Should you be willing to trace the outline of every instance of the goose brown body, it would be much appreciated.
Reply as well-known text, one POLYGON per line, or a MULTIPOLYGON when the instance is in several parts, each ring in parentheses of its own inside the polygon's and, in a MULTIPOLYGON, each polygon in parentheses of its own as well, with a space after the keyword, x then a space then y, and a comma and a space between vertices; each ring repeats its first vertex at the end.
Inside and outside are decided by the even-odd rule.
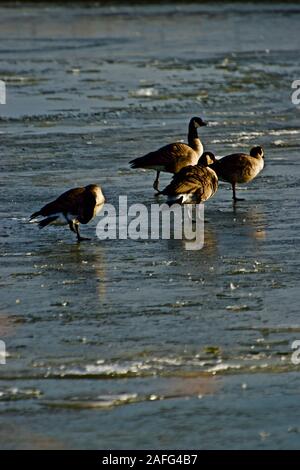
POLYGON ((149 153, 142 157, 137 158, 131 161, 130 164, 132 168, 152 169, 157 171, 157 176, 154 182, 153 186, 158 192, 159 175, 161 171, 175 174, 188 165, 196 165, 203 152, 203 146, 198 136, 197 128, 201 126, 205 126, 206 124, 201 118, 195 117, 190 120, 188 138, 188 144, 178 142, 166 145, 155 151, 149 153))
POLYGON ((176 173, 181 170, 184 166, 191 165, 195 165, 198 161, 199 157, 199 153, 188 145, 184 143, 173 143, 165 146, 156 151, 151 152, 144 156, 134 160, 131 163, 132 168, 136 168, 153 169, 158 171, 162 171, 170 173, 176 173))
POLYGON ((208 165, 214 161, 215 159, 214 155, 206 151, 200 159, 197 165, 190 165, 185 167, 178 173, 174 175, 171 183, 160 193, 168 196, 168 202, 171 203, 177 202, 183 204, 198 204, 206 201, 214 195, 218 188, 218 179, 216 173, 208 165))
POLYGON ((92 220, 103 207, 105 200, 101 188, 98 186, 93 184, 85 187, 79 187, 71 189, 65 192, 53 201, 47 204, 38 211, 31 215, 30 220, 32 221, 40 217, 46 217, 38 222, 40 229, 50 224, 61 225, 68 224, 71 230, 77 234, 77 238, 79 241, 85 239, 79 235, 79 224, 86 224, 92 220))
POLYGON ((220 180, 231 183, 233 191, 233 200, 237 200, 235 188, 237 183, 246 183, 252 180, 261 172, 264 167, 264 153, 262 147, 258 146, 251 149, 250 154, 242 153, 230 154, 218 160, 212 165, 210 166, 217 174, 220 180))

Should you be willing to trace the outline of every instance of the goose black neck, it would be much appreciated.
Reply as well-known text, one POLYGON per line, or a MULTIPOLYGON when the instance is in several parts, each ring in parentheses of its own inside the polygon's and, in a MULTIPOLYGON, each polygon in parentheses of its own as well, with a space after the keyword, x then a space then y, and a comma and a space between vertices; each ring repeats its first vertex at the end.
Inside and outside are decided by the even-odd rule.
POLYGON ((193 148, 195 144, 195 140, 198 139, 199 139, 196 125, 195 124, 194 120, 191 120, 189 124, 188 138, 188 142, 191 147, 193 148))

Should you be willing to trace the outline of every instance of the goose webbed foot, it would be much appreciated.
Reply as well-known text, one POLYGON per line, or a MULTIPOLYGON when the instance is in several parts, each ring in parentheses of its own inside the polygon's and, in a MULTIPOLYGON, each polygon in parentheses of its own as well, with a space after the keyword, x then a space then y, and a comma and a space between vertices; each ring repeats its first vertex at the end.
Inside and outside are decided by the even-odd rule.
POLYGON ((91 239, 92 238, 83 237, 79 236, 78 238, 77 236, 77 240, 79 243, 83 241, 90 241, 91 239))
POLYGON ((234 203, 235 203, 239 201, 245 201, 245 199, 244 198, 240 198, 234 197, 232 198, 234 203))
POLYGON ((75 224, 75 231, 77 235, 77 241, 79 242, 86 241, 90 241, 91 239, 86 237, 82 237, 80 234, 79 229, 79 224, 75 224))

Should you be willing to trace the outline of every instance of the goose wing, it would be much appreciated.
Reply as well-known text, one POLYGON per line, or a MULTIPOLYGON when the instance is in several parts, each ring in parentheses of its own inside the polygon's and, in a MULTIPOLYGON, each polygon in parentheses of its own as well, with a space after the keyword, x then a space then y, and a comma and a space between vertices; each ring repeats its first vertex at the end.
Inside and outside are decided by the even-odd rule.
POLYGON ((36 213, 31 216, 31 218, 41 215, 42 216, 49 216, 60 212, 67 213, 71 213, 76 215, 78 212, 78 204, 80 195, 84 192, 85 188, 81 187, 77 188, 74 188, 67 191, 61 195, 55 200, 49 203, 44 206, 36 213))
POLYGON ((231 180, 234 175, 238 175, 242 173, 247 167, 251 165, 252 156, 242 153, 238 153, 236 154, 231 154, 224 157, 217 161, 209 167, 214 170, 217 174, 219 178, 227 180, 231 180))
POLYGON ((184 194, 193 193, 204 194, 207 188, 210 188, 212 183, 211 179, 213 178, 214 172, 205 167, 193 166, 189 165, 181 170, 179 173, 175 174, 171 182, 162 192, 163 194, 168 195, 184 194))
POLYGON ((174 144, 169 144, 157 150, 158 151, 151 152, 142 157, 135 159, 130 162, 132 168, 144 168, 162 170, 171 172, 175 172, 177 165, 178 160, 183 164, 185 160, 187 165, 191 157, 195 152, 189 145, 182 143, 172 143, 174 144))
POLYGON ((214 195, 216 192, 218 188, 218 178, 216 174, 213 170, 208 167, 204 168, 203 169, 203 173, 202 175, 199 179, 199 188, 195 193, 195 198, 197 202, 197 203, 204 202, 214 195))

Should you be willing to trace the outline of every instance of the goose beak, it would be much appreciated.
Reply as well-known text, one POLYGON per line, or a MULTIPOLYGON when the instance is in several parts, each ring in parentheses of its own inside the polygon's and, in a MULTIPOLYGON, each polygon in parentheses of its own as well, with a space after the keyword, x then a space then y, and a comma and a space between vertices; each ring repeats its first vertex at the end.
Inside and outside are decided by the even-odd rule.
POLYGON ((202 121, 202 126, 207 126, 209 124, 206 122, 202 121))

